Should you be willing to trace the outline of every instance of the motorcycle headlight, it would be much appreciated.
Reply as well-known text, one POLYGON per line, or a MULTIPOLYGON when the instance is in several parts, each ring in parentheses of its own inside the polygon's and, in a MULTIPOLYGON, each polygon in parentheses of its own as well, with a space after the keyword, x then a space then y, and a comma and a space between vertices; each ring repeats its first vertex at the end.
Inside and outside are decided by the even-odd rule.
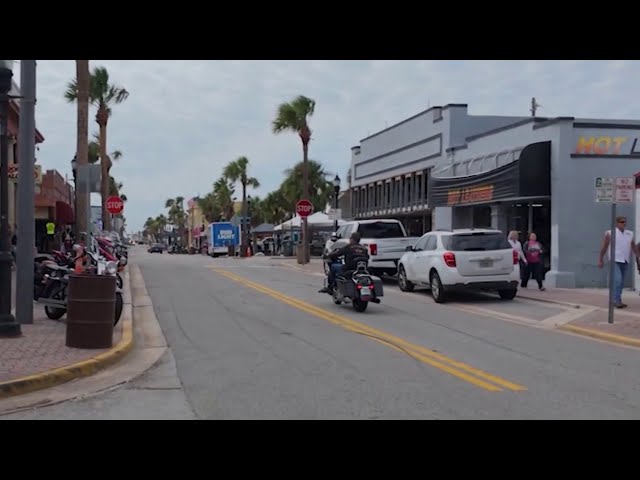
POLYGON ((127 258, 123 256, 119 260, 121 266, 123 266, 123 267, 127 265, 127 258))
POLYGON ((110 261, 106 264, 105 270, 108 275, 115 275, 117 272, 117 266, 116 262, 110 261))

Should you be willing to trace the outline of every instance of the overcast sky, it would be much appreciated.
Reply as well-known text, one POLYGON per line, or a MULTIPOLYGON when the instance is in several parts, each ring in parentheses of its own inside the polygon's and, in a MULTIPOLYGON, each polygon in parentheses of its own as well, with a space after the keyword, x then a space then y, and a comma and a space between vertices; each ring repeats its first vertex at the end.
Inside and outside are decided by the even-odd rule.
MULTIPOLYGON (((327 170, 344 178, 350 163, 350 148, 364 137, 432 106, 467 102, 470 114, 529 115, 530 99, 534 95, 542 106, 539 116, 567 116, 640 119, 640 105, 637 87, 640 69, 639 61, 186 61, 91 60, 91 66, 103 65, 109 70, 113 82, 130 90, 130 98, 123 104, 114 107, 109 126, 108 150, 120 149, 124 155, 111 172, 122 184, 129 201, 125 208, 129 231, 139 230, 147 217, 162 213, 166 197, 206 195, 226 163, 244 154, 251 161, 251 172, 263 185, 256 193, 262 196, 280 185, 283 171, 301 159, 301 141, 292 134, 273 136, 270 124, 279 103, 302 93, 318 102, 311 122, 313 134, 309 157, 322 162, 327 170)), ((37 156, 44 169, 56 169, 71 176, 70 161, 76 150, 76 109, 62 98, 67 82, 76 75, 74 60, 38 60, 37 127, 46 138, 37 156)), ((90 133, 98 131, 91 115, 90 133)), ((15 79, 19 84, 19 64, 15 79)))

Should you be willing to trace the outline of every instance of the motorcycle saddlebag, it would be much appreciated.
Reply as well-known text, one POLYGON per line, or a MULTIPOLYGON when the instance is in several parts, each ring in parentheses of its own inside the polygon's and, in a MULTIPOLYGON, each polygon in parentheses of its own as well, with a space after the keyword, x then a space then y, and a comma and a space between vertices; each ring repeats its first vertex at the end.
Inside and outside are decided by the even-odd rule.
POLYGON ((382 297, 383 295, 383 282, 381 278, 376 276, 371 276, 371 278, 374 284, 374 288, 375 296, 378 297, 382 297))

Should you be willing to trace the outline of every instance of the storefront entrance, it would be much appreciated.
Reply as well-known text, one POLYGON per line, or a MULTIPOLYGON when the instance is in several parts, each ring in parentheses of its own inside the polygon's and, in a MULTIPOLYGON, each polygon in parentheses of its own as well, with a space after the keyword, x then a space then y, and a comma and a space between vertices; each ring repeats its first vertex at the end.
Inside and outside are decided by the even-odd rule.
POLYGON ((550 200, 528 203, 515 203, 510 205, 508 209, 508 231, 515 230, 520 233, 520 240, 523 244, 528 238, 530 232, 536 233, 538 239, 547 253, 544 257, 545 271, 550 270, 551 232, 551 207, 550 200))

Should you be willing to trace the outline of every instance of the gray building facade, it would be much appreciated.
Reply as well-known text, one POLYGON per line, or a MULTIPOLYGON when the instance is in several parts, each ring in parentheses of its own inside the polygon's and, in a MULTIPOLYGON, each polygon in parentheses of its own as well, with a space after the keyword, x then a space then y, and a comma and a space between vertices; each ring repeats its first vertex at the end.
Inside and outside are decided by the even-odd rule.
MULTIPOLYGON (((523 240, 534 231, 545 248, 546 285, 560 287, 603 287, 607 285, 607 270, 597 268, 597 256, 603 233, 610 225, 610 205, 595 203, 595 177, 632 177, 640 168, 640 121, 526 117, 474 116, 468 114, 466 104, 432 108, 362 140, 359 146, 352 148, 351 177, 352 217, 357 218, 393 217, 405 220, 405 226, 417 225, 411 234, 420 234, 427 230, 472 227, 492 227, 503 231, 518 230, 523 240)), ((619 214, 627 216, 629 229, 634 230, 634 206, 618 205, 619 214)))

